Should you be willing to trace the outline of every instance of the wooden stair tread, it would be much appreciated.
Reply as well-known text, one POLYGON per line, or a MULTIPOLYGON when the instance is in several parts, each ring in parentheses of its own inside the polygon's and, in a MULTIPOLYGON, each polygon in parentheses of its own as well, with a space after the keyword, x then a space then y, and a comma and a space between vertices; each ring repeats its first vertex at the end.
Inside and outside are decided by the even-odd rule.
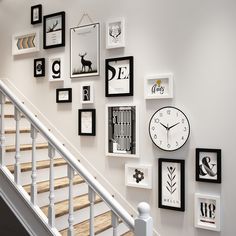
MULTIPOLYGON (((6 129, 5 130, 5 134, 14 134, 17 132, 15 131, 17 130, 8 128, 6 129)), ((26 128, 22 128, 21 130, 20 128, 20 133, 30 133, 30 129, 26 128)))
MULTIPOLYGON (((45 169, 50 167, 50 160, 44 160, 40 161, 37 161, 36 166, 37 170, 41 169, 45 169)), ((32 162, 27 162, 29 163, 21 163, 21 172, 25 172, 33 170, 32 169, 32 162)), ((65 165, 66 163, 66 161, 62 158, 55 158, 54 161, 54 167, 59 166, 65 165)), ((11 173, 14 173, 14 165, 8 165, 7 167, 11 173)))
MULTIPOLYGON (((14 114, 6 114, 5 113, 4 118, 14 118, 15 117, 14 114)), ((25 116, 23 115, 21 115, 21 118, 25 118, 25 116)), ((1 114, 0 116, 1 118, 1 114)))
MULTIPOLYGON (((90 204, 88 198, 88 194, 83 194, 85 195, 78 196, 74 198, 74 211, 77 211, 84 208, 88 207, 90 204)), ((59 217, 69 213, 68 207, 69 201, 67 200, 66 200, 59 202, 55 203, 55 217, 59 217)), ((48 216, 48 206, 45 206, 41 208, 41 209, 46 216, 48 216)), ((102 199, 98 196, 96 196, 95 204, 102 202, 102 199)))
POLYGON ((130 231, 127 232, 121 235, 122 236, 134 236, 134 233, 130 231))
MULTIPOLYGON (((23 144, 21 145, 20 146, 20 151, 25 151, 32 150, 32 145, 30 144, 23 144)), ((36 144, 36 149, 44 149, 48 148, 48 144, 46 143, 38 143, 40 144, 36 144)), ((6 146, 6 152, 15 152, 15 145, 8 145, 10 146, 6 146)))
MULTIPOLYGON (((54 189, 60 189, 69 186, 69 179, 67 177, 63 177, 54 180, 54 189)), ((48 192, 50 188, 49 185, 49 181, 45 181, 37 183, 37 192, 38 194, 46 192, 48 192)), ((85 181, 78 175, 77 174, 74 178, 73 183, 74 185, 84 183, 85 181)), ((30 194, 31 188, 31 184, 23 186, 27 193, 30 194)))

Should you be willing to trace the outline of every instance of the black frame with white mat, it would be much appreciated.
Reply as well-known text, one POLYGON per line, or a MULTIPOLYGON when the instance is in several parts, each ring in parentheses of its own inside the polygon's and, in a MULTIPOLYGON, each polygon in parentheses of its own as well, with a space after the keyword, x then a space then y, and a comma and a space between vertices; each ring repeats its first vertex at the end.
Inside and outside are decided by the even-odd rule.
POLYGON ((36 58, 38 59, 34 59, 34 77, 44 77, 45 75, 45 58, 36 58))

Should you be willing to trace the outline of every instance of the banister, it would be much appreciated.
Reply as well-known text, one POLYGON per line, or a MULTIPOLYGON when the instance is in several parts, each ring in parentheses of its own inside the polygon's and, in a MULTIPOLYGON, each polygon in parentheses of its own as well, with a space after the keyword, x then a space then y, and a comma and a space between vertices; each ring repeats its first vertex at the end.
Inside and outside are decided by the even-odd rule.
POLYGON ((135 226, 134 219, 130 215, 112 196, 87 170, 71 153, 39 120, 8 88, 0 79, 0 89, 2 93, 6 95, 11 102, 16 106, 18 110, 26 116, 26 117, 37 130, 47 139, 51 146, 55 148, 70 165, 87 183, 106 203, 110 207, 114 213, 118 215, 129 228, 133 231, 135 226))

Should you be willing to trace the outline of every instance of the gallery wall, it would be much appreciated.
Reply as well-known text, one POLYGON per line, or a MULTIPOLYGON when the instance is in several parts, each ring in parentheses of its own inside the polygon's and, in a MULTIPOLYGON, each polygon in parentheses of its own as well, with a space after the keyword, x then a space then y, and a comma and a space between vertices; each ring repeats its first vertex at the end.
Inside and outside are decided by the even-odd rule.
POLYGON ((98 1, 90 0, 74 0, 66 1, 60 0, 22 1, 0 0, 0 77, 9 79, 63 134, 112 184, 135 208, 140 201, 146 201, 150 204, 155 229, 163 236, 175 235, 188 236, 224 236, 233 235, 236 229, 234 221, 236 209, 235 201, 236 195, 235 185, 236 173, 234 169, 236 165, 235 152, 236 129, 234 125, 236 118, 235 106, 236 96, 235 90, 236 84, 236 26, 236 2, 232 0, 202 0, 198 1, 190 0, 173 1, 169 0, 129 1, 102 0, 98 1), (140 155, 139 159, 105 157, 105 104, 134 103, 139 105, 139 143, 140 155), (100 76, 87 78, 78 78, 70 79, 70 51, 69 28, 77 26, 84 13, 88 13, 94 22, 101 22, 101 67, 100 76), (148 126, 150 118, 155 111, 166 105, 173 105, 184 111, 190 120, 191 132, 188 142, 179 150, 172 152, 161 151, 151 142, 148 131, 148 126), (186 201, 185 212, 180 212, 158 208, 158 158, 185 159, 185 195, 186 201), (121 56, 134 56, 134 97, 105 98, 105 59, 121 56), (42 50, 42 25, 31 26, 30 21, 30 6, 42 3, 44 15, 62 11, 66 11, 66 47, 62 48, 46 50, 42 50), (221 196, 222 212, 222 223, 221 232, 216 232, 194 228, 194 196, 195 192, 221 196), (195 148, 213 148, 222 150, 222 184, 195 182, 195 148), (82 108, 79 95, 80 82, 93 81, 95 89, 95 101, 93 105, 82 107, 95 108, 97 113, 95 137, 84 137, 78 136, 78 109, 82 108), (65 82, 50 83, 47 77, 37 79, 33 77, 33 58, 48 57, 62 53, 65 59, 65 82), (172 72, 174 76, 174 99, 145 100, 143 88, 145 76, 172 72), (41 52, 12 57, 11 49, 11 38, 13 34, 36 28, 40 30, 41 40, 41 52), (144 163, 153 165, 153 189, 149 190, 125 186, 125 163, 144 163), (126 47, 122 49, 107 50, 105 46, 105 22, 112 17, 124 17, 126 21, 126 47), (71 87, 73 91, 73 102, 69 104, 57 104, 55 89, 64 87, 71 87))

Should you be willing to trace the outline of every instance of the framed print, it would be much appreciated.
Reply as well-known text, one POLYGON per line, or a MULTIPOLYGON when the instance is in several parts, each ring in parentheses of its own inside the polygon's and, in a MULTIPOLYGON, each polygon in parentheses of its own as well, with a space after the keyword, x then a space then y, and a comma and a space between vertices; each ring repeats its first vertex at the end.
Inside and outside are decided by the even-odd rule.
POLYGON ((94 102, 94 87, 92 82, 85 82, 80 84, 80 102, 83 104, 90 104, 94 102))
POLYGON ((79 109, 79 135, 88 136, 95 136, 96 134, 96 110, 94 109, 79 109))
POLYGON ((71 78, 91 76, 95 76, 99 75, 100 65, 100 23, 95 23, 93 24, 86 25, 75 27, 70 29, 71 48, 70 51, 71 57, 70 74, 71 78))
POLYGON ((166 159, 160 158, 159 161, 159 208, 163 208, 172 210, 181 211, 185 211, 185 161, 183 160, 171 159, 166 159))
POLYGON ((221 150, 219 149, 211 149, 197 148, 196 151, 196 181, 206 182, 217 183, 221 183, 221 150))
POLYGON ((106 105, 106 139, 105 144, 106 156, 121 157, 133 157, 137 158, 139 154, 138 133, 138 112, 137 105, 129 104, 125 104, 121 105, 106 105))
POLYGON ((220 217, 221 211, 220 200, 220 196, 213 196, 204 194, 196 193, 195 196, 195 227, 214 231, 220 231, 221 227, 221 221, 220 217))
POLYGON ((42 5, 40 4, 36 5, 35 5, 31 7, 31 24, 35 24, 42 23, 42 5))
POLYGON ((110 19, 106 24, 106 48, 108 49, 125 47, 125 22, 124 18, 117 18, 113 19, 110 19))
POLYGON ((151 75, 146 77, 144 83, 144 93, 145 99, 156 99, 173 98, 173 74, 171 73, 167 73, 165 74, 151 75))
POLYGON ((43 47, 44 49, 48 49, 52 48, 65 46, 65 12, 60 12, 56 13, 44 16, 43 29, 43 47))
POLYGON ((44 77, 45 75, 45 58, 37 58, 39 59, 34 59, 34 77, 44 77))
POLYGON ((56 103, 71 103, 72 101, 72 88, 63 88, 59 89, 56 89, 56 103))
POLYGON ((40 49, 39 41, 40 43, 39 36, 39 31, 37 30, 33 30, 35 31, 30 31, 16 34, 12 36, 12 55, 18 55, 22 54, 38 52, 40 49))
POLYGON ((52 82, 62 81, 64 80, 63 77, 63 72, 62 68, 63 60, 61 56, 57 56, 59 57, 55 57, 49 58, 49 81, 52 82))
POLYGON ((124 96, 133 96, 133 58, 134 57, 131 56, 127 57, 116 58, 106 59, 105 62, 105 96, 107 97, 124 96))
POLYGON ((131 164, 131 163, 125 165, 125 172, 126 186, 135 187, 139 188, 152 189, 152 165, 146 164, 131 164))

